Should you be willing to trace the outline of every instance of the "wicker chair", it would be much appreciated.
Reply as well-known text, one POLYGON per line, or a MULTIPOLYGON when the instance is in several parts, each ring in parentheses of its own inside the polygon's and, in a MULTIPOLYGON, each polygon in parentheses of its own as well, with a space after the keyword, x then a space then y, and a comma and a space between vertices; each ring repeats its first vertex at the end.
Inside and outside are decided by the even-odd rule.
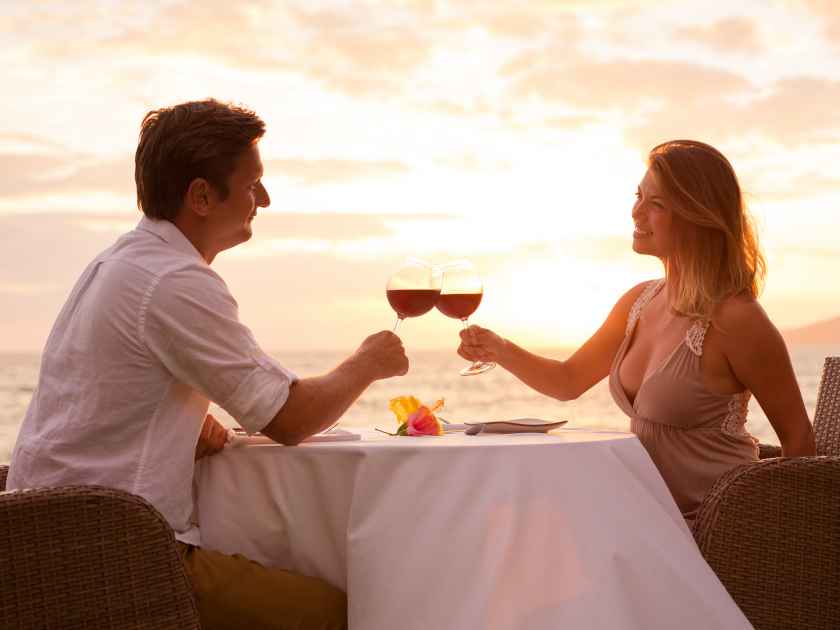
POLYGON ((694 526, 694 534, 701 552, 747 617, 758 630, 793 629, 840 629, 840 357, 828 357, 825 362, 814 420, 818 456, 794 458, 772 458, 733 469, 718 481, 705 499, 694 526))
MULTIPOLYGON (((198 614, 189 583, 178 553, 171 528, 159 513, 144 499, 118 490, 95 486, 70 486, 66 487, 0 492, 0 628, 19 629, 182 629, 199 628, 198 614)), ((0 465, 0 491, 5 490, 8 467, 0 465)))

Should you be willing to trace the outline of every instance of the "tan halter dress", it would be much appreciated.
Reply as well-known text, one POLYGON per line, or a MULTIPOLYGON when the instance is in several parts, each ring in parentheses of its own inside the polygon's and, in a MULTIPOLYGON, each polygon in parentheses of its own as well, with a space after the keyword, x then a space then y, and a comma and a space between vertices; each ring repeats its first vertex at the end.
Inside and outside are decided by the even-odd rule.
POLYGON ((708 321, 694 320, 684 338, 662 364, 645 377, 632 404, 620 381, 619 368, 631 343, 641 312, 664 285, 664 280, 650 282, 631 308, 627 324, 625 337, 614 359, 609 376, 609 385, 613 399, 630 418, 630 429, 642 442, 666 483, 683 515, 690 524, 704 497, 718 478, 733 467, 759 459, 757 441, 747 432, 745 425, 750 392, 746 391, 732 395, 712 393, 704 386, 701 365, 704 338, 709 325, 708 321))

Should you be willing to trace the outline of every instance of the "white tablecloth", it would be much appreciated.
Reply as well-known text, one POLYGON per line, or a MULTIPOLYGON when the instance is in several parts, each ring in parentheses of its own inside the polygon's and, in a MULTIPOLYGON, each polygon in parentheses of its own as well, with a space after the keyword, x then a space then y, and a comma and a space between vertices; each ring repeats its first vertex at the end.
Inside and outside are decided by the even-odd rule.
POLYGON ((203 546, 228 553, 239 553, 263 563, 322 578, 348 592, 350 628, 355 630, 466 629, 516 630, 567 629, 734 629, 751 627, 699 553, 679 511, 646 452, 634 435, 559 429, 550 435, 448 435, 441 437, 392 437, 366 431, 362 441, 297 446, 259 445, 230 448, 201 461, 197 471, 198 514, 203 546))

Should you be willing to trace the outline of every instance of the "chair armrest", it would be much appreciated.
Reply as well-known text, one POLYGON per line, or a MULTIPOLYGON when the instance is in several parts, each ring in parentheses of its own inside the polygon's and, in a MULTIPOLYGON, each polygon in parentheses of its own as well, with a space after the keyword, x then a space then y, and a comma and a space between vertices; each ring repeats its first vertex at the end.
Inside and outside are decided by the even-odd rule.
POLYGON ((781 446, 773 445, 769 444, 759 443, 759 459, 765 459, 777 457, 782 457, 782 450, 781 446))
POLYGON ((840 456, 770 459, 734 468, 718 480, 701 506, 694 527, 694 534, 701 552, 739 606, 755 627, 763 629, 788 628, 840 628, 840 456))
POLYGON ((64 487, 0 492, 0 556, 3 560, 0 572, 0 627, 74 627, 97 628, 103 627, 183 628, 199 628, 198 615, 190 585, 176 547, 172 530, 157 510, 142 498, 119 490, 95 486, 70 486, 64 487))

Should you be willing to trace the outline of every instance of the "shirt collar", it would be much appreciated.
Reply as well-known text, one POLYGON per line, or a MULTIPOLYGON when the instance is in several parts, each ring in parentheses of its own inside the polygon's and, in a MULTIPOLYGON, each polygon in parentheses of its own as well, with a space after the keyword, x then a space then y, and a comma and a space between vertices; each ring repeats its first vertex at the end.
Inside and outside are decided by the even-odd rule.
POLYGON ((167 220, 161 219, 152 219, 144 215, 138 224, 136 229, 148 232, 156 236, 172 246, 179 252, 204 260, 200 253, 175 224, 167 220))

